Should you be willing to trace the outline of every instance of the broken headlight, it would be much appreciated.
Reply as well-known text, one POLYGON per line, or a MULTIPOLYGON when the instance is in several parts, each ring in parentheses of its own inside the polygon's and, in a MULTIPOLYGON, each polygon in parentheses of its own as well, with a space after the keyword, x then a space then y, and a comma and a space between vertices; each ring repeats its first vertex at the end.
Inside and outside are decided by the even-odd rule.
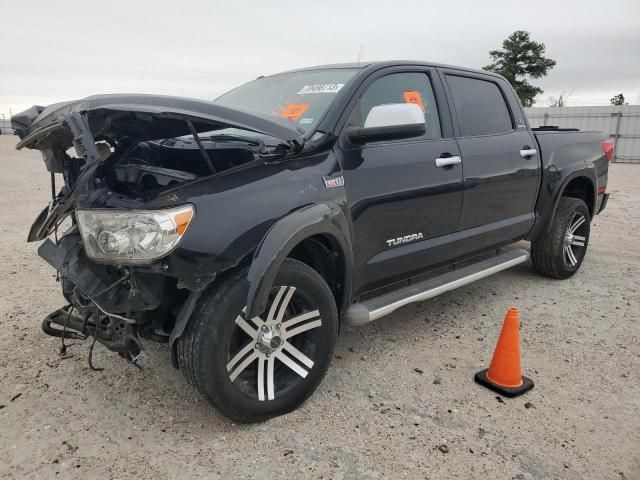
POLYGON ((140 264, 149 263, 167 254, 176 247, 185 233, 194 215, 194 208, 190 205, 164 210, 113 210, 109 209, 77 210, 76 217, 87 256, 97 261, 125 264, 140 264))

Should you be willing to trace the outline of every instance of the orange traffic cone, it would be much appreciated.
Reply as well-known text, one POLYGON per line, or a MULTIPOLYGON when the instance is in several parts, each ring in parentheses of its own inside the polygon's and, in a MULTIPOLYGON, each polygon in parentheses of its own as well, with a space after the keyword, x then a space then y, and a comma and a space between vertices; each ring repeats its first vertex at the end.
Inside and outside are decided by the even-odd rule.
POLYGON ((505 396, 512 397, 519 395, 533 388, 534 384, 532 380, 526 377, 522 376, 520 358, 519 327, 519 319, 518 308, 510 307, 507 312, 497 345, 489 368, 476 373, 475 381, 505 396))

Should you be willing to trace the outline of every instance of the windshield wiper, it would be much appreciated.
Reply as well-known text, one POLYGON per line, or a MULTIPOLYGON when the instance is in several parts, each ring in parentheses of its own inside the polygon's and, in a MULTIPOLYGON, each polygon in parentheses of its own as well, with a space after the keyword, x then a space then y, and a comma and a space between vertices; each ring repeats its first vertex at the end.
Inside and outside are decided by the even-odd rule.
POLYGON ((270 149, 268 152, 266 143, 262 139, 255 137, 247 137, 242 135, 224 134, 215 134, 204 137, 213 142, 220 141, 238 141, 258 146, 258 151, 261 157, 271 159, 281 158, 292 153, 296 154, 300 152, 303 146, 303 143, 293 142, 285 142, 280 140, 275 137, 268 137, 276 139, 277 143, 268 145, 270 149))
POLYGON ((247 137, 240 135, 222 134, 214 135, 209 135, 207 138, 212 141, 240 141, 248 143, 254 145, 258 146, 259 153, 266 153, 266 146, 264 141, 258 138, 254 137, 247 137))

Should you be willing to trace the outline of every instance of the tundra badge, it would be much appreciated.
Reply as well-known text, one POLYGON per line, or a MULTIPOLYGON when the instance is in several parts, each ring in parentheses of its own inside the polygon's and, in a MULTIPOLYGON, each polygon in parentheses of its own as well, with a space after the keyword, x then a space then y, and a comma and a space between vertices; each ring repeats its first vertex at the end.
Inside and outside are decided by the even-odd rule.
POLYGON ((419 240, 424 238, 422 232, 416 233, 393 239, 386 240, 387 246, 395 246, 419 240))

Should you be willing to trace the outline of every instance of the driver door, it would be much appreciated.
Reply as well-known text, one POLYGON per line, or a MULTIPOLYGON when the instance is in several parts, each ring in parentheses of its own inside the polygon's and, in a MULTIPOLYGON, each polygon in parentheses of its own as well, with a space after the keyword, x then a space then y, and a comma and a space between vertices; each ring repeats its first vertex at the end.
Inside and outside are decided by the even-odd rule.
POLYGON ((415 103, 422 108, 426 124, 426 132, 423 136, 406 139, 375 141, 357 145, 350 144, 342 135, 340 156, 344 174, 347 202, 353 224, 355 273, 353 290, 356 295, 376 287, 409 277, 458 255, 448 244, 459 229, 462 201, 463 179, 459 148, 452 134, 451 121, 439 78, 432 69, 413 68, 406 71, 380 71, 362 85, 345 127, 366 127, 367 117, 373 107, 386 104, 415 103))

